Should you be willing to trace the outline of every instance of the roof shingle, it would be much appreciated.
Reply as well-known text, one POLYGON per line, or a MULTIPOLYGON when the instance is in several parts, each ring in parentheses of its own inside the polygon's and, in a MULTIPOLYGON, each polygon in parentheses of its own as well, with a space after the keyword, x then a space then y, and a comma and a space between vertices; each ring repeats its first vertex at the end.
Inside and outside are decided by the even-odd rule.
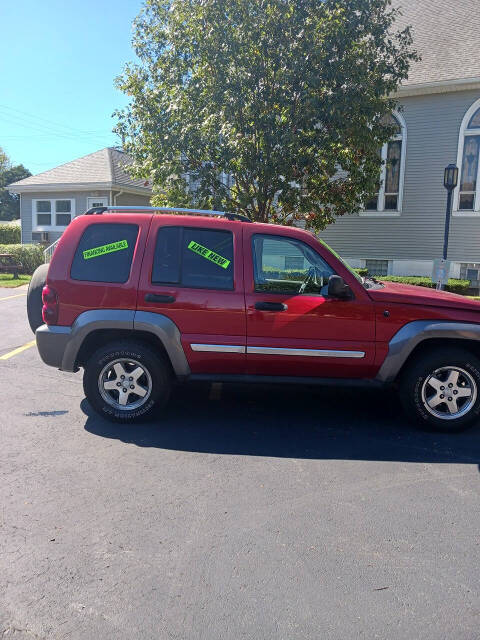
POLYGON ((52 185, 52 189, 57 185, 86 185, 90 184, 103 185, 108 188, 115 187, 132 187, 138 189, 144 189, 146 193, 151 193, 151 185, 146 185, 144 180, 132 179, 126 171, 126 166, 132 162, 129 156, 124 152, 115 148, 108 147, 54 168, 11 184, 9 188, 17 186, 41 186, 52 185))
POLYGON ((453 2, 444 0, 395 0, 395 4, 400 7, 403 15, 397 22, 397 26, 402 27, 411 24, 414 43, 414 47, 421 56, 421 61, 412 64, 408 79, 403 86, 467 78, 480 77, 480 0, 457 0, 453 2))

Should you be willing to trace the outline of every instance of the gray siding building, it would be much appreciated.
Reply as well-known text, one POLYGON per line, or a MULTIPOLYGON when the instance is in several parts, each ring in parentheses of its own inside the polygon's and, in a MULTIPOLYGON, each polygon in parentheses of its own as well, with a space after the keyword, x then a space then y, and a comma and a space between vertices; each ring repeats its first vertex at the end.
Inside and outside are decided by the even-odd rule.
POLYGON ((408 80, 398 91, 399 109, 395 116, 398 123, 398 136, 382 150, 386 161, 379 194, 358 214, 341 217, 319 235, 355 267, 366 267, 375 275, 432 275, 433 260, 442 255, 446 200, 446 191, 443 186, 443 172, 446 165, 456 163, 459 168, 459 184, 454 194, 448 258, 452 261, 450 275, 454 277, 468 277, 476 285, 480 278, 480 6, 477 0, 460 0, 453 4, 436 0, 399 0, 403 13, 401 21, 412 26, 414 45, 423 59, 412 66, 408 80))
POLYGON ((118 149, 108 147, 60 166, 9 185, 9 191, 20 194, 20 207, 22 238, 23 243, 41 242, 45 244, 51 244, 57 240, 74 217, 80 215, 93 206, 124 205, 144 206, 150 204, 151 186, 143 180, 133 180, 126 170, 131 161, 127 154, 118 149))

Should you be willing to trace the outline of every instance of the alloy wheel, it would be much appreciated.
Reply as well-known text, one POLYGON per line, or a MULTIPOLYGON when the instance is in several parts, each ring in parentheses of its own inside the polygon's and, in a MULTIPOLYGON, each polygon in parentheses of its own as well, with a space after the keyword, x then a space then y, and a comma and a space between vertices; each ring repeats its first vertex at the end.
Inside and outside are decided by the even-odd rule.
POLYGON ((474 405, 477 397, 477 385, 475 380, 469 372, 457 366, 445 366, 437 369, 425 379, 421 392, 422 402, 426 410, 435 417, 444 420, 454 420, 466 415, 474 405))
POLYGON ((98 379, 98 386, 100 394, 105 401, 111 406, 118 410, 124 411, 138 409, 146 403, 152 392, 152 381, 151 376, 147 368, 136 360, 121 358, 109 362, 102 370, 98 379))

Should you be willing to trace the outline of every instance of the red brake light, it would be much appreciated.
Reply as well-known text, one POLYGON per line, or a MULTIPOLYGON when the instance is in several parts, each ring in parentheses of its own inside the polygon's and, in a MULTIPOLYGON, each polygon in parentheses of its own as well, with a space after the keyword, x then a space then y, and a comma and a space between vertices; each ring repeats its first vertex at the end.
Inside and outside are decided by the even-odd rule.
POLYGON ((42 311, 42 318, 44 322, 48 325, 56 324, 58 317, 58 297, 56 292, 50 285, 45 285, 42 291, 42 300, 43 304, 42 311))

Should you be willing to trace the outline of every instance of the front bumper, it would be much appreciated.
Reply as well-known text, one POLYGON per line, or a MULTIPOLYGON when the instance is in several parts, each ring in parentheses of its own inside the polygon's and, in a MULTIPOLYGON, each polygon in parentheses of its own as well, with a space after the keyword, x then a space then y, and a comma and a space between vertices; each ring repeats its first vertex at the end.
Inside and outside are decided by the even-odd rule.
POLYGON ((49 326, 45 324, 39 327, 36 331, 36 342, 39 353, 44 363, 50 366, 63 370, 62 365, 66 348, 71 338, 72 331, 71 327, 59 326, 49 326))

